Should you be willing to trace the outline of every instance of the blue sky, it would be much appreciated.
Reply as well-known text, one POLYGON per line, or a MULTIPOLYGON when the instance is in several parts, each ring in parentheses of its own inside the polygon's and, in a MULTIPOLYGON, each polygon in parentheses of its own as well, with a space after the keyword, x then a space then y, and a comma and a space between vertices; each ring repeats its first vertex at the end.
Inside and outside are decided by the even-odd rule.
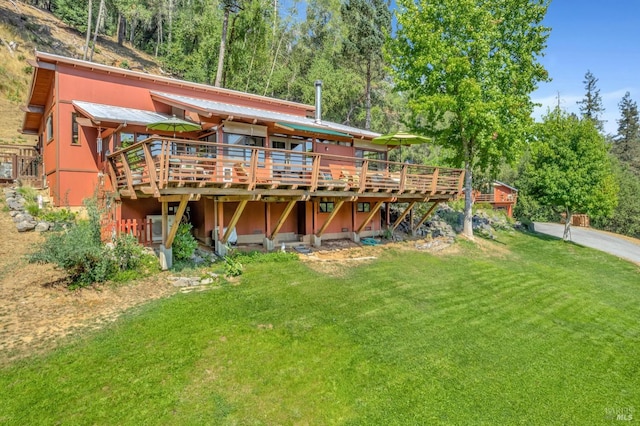
POLYGON ((585 73, 589 70, 598 78, 597 88, 599 88, 605 110, 605 131, 614 135, 617 131, 617 120, 619 116, 618 103, 628 90, 633 100, 640 104, 640 0, 552 0, 545 19, 545 25, 552 28, 548 41, 545 56, 540 59, 552 78, 551 82, 541 84, 539 89, 531 95, 534 101, 544 105, 535 112, 537 119, 549 107, 556 106, 559 92, 561 108, 578 113, 580 107, 575 103, 584 97, 585 91, 583 82, 585 73))

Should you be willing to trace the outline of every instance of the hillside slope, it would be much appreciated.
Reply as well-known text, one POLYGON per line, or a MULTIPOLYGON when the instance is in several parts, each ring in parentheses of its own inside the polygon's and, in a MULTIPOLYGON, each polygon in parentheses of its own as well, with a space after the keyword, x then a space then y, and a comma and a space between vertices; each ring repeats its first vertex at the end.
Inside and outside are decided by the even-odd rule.
MULTIPOLYGON (((22 124, 23 116, 20 106, 24 104, 28 93, 32 70, 26 60, 33 58, 36 50, 82 59, 85 36, 62 22, 50 13, 17 1, 7 0, 0 0, 0 144, 13 143, 35 143, 35 138, 22 136, 18 131, 22 124)), ((118 46, 115 39, 99 35, 93 59, 94 62, 157 74, 163 73, 154 57, 143 53, 127 46, 118 46)))

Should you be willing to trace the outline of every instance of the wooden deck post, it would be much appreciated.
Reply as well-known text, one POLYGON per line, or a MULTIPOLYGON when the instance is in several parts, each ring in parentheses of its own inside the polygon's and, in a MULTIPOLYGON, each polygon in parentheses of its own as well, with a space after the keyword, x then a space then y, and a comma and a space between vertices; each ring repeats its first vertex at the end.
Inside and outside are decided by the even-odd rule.
POLYGON ((249 200, 245 199, 240 202, 233 215, 225 233, 224 234, 221 241, 224 244, 226 244, 231 235, 231 234, 246 206, 249 200))
POLYGON ((321 227, 319 231, 315 234, 317 238, 321 237, 324 232, 333 219, 335 218, 338 212, 346 200, 342 199, 335 203, 334 208, 330 215, 321 227))
POLYGON ((363 222, 358 228, 356 232, 358 234, 359 234, 363 231, 366 226, 373 218, 379 210, 383 204, 385 202, 383 201, 378 201, 374 206, 369 213, 369 214, 363 222))
POLYGON ((157 180, 156 167, 147 142, 142 145, 148 172, 150 180, 150 185, 152 190, 155 197, 160 197, 159 191, 157 185, 157 180))
POLYGON ((123 151, 120 155, 124 170, 127 184, 127 187, 130 193, 130 197, 133 199, 137 199, 137 196, 134 189, 133 190, 132 175, 131 170, 128 163, 126 156, 124 152, 123 151))
POLYGON ((395 230, 399 224, 403 221, 406 216, 411 210, 415 205, 416 203, 415 201, 411 201, 405 210, 397 219, 391 227, 392 231, 396 231, 395 230))
POLYGON ((296 204, 298 200, 290 200, 285 209, 279 219, 273 231, 270 235, 269 238, 270 240, 274 240, 275 236, 276 236, 290 214, 293 208, 296 204))
POLYGON ((432 179, 430 191, 430 195, 434 195, 436 193, 437 189, 438 180, 439 172, 439 168, 436 168, 432 176, 432 179))
POLYGON ((412 233, 416 230, 422 225, 435 209, 438 205, 440 203, 437 201, 433 203, 433 204, 428 210, 422 217, 419 222, 414 226, 416 227, 412 227, 412 233))
MULTIPOLYGON (((163 245, 167 248, 171 247, 179 226, 181 222, 182 217, 186 209, 190 197, 189 193, 181 197, 180 203, 176 212, 174 222, 167 236, 166 243, 163 245)), ((163 224, 165 216, 163 210, 163 224)), ((169 203, 163 202, 163 206, 169 203)))

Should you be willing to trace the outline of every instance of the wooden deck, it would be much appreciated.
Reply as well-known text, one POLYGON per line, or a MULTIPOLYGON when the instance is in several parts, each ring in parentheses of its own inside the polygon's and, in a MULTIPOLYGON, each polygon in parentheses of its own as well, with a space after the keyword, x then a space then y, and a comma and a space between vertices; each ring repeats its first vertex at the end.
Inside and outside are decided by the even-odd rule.
POLYGON ((464 175, 463 170, 321 154, 317 153, 282 150, 258 147, 229 145, 192 140, 159 138, 153 137, 117 151, 108 156, 112 181, 119 197, 133 198, 191 194, 218 196, 247 196, 251 199, 258 200, 265 196, 310 198, 317 196, 351 199, 362 197, 390 198, 396 201, 446 201, 457 197, 462 188, 464 175))

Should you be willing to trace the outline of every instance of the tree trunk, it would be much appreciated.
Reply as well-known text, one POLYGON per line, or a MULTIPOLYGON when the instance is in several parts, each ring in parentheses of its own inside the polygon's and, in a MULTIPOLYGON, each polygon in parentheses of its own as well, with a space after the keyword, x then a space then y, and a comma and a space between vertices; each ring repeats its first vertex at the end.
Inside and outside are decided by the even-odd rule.
POLYGON ((88 50, 89 44, 91 31, 92 13, 92 0, 89 0, 88 5, 88 13, 87 28, 85 45, 84 47, 83 60, 87 60, 88 50))
POLYGON ((465 156, 465 201, 463 225, 463 234, 473 240, 473 222, 472 224, 473 216, 472 209, 473 205, 472 182, 472 169, 471 142, 467 141, 463 141, 465 156))
POLYGON ((221 39, 219 52, 218 65, 216 74, 216 78, 214 84, 215 87, 220 87, 220 82, 221 84, 224 63, 224 59, 226 46, 226 39, 228 24, 230 10, 225 8, 224 14, 221 39))
POLYGON ((120 13, 118 14, 117 31, 117 45, 122 46, 125 38, 126 22, 122 14, 120 13))
POLYGON ((89 61, 93 61, 93 55, 95 50, 95 46, 97 42, 97 37, 103 16, 104 16, 105 8, 104 0, 100 0, 98 17, 97 18, 94 34, 93 41, 93 43, 91 47, 91 51, 89 59, 89 61))
POLYGON ((170 48, 172 41, 172 29, 173 23, 172 25, 173 17, 173 11, 174 5, 173 0, 169 0, 168 7, 168 23, 169 27, 168 38, 168 44, 170 48))
POLYGON ((367 62, 366 79, 365 107, 366 110, 365 127, 366 130, 370 130, 371 126, 371 81, 372 77, 371 72, 371 68, 372 62, 370 57, 367 62))
POLYGON ((135 30, 137 26, 137 22, 136 18, 131 18, 131 21, 129 26, 130 34, 129 41, 131 46, 133 47, 134 43, 134 40, 135 30))
POLYGON ((566 219, 564 231, 563 236, 563 241, 571 241, 571 235, 570 230, 572 219, 572 213, 567 207, 566 212, 566 219))

